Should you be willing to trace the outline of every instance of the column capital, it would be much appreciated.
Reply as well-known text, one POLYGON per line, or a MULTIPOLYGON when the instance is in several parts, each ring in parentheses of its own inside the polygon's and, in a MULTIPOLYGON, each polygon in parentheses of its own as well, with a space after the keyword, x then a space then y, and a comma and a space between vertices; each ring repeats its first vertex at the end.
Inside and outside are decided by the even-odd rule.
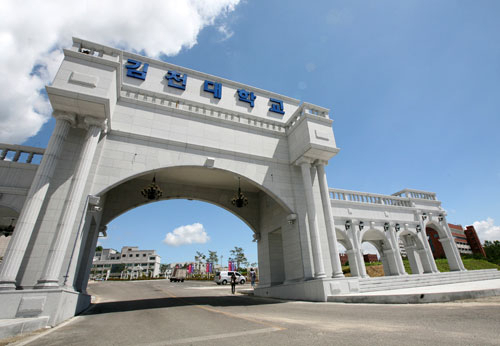
POLYGON ((314 161, 315 160, 307 157, 302 156, 304 157, 299 158, 295 163, 296 165, 301 166, 304 164, 309 164, 309 165, 313 164, 314 161))
POLYGON ((107 119, 104 119, 86 115, 83 119, 82 126, 87 129, 88 129, 92 126, 96 126, 100 128, 105 131, 106 131, 107 127, 107 119))
POLYGON ((71 127, 75 127, 77 122, 76 120, 76 116, 75 114, 58 111, 54 111, 53 113, 53 117, 57 120, 64 120, 68 122, 69 122, 71 127))
POLYGON ((319 159, 318 159, 316 160, 315 160, 313 164, 315 165, 313 166, 326 166, 328 165, 328 161, 319 159))

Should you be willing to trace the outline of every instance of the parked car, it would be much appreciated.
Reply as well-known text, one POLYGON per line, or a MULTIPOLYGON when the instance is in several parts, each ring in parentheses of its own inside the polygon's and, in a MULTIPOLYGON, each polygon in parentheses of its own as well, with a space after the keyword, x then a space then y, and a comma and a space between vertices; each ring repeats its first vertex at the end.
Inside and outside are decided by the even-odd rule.
MULTIPOLYGON (((217 271, 214 280, 218 285, 225 285, 231 281, 231 277, 233 273, 233 271, 217 271)), ((238 272, 234 272, 236 276, 237 280, 236 278, 237 283, 241 284, 245 284, 246 280, 245 276, 244 276, 238 272)))

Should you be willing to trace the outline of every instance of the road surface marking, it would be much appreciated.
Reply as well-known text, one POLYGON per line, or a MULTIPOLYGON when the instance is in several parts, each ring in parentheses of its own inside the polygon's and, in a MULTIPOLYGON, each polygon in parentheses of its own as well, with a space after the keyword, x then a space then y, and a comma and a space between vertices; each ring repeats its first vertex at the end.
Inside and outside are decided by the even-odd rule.
POLYGON ((213 340, 243 336, 250 336, 248 335, 267 333, 283 330, 284 328, 271 327, 271 328, 258 329, 254 330, 247 330, 239 332, 228 333, 226 332, 214 335, 200 336, 180 339, 168 340, 164 340, 160 342, 156 343, 148 343, 148 345, 170 345, 190 343, 197 342, 205 342, 208 340, 213 340))
MULTIPOLYGON (((200 305, 191 305, 193 306, 207 311, 225 315, 234 318, 242 319, 251 322, 268 326, 275 329, 280 330, 284 330, 287 328, 277 326, 269 323, 238 315, 228 312, 215 309, 200 305)), ((186 301, 187 300, 182 297, 178 297, 161 287, 155 287, 161 290, 168 295, 173 298, 178 299, 182 301, 186 301)), ((188 298, 190 297, 185 297, 188 298)))

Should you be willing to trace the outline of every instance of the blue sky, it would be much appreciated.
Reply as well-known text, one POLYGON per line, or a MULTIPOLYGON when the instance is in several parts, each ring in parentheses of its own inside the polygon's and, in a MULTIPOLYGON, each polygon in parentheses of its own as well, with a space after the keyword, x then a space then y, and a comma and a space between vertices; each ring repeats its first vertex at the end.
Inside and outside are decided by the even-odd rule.
MULTIPOLYGON (((293 97, 329 108, 340 153, 329 162, 327 173, 330 187, 389 194, 407 187, 436 192, 448 214, 448 222, 466 225, 475 223, 482 239, 500 239, 500 43, 500 1, 398 1, 249 1, 241 2, 200 29, 194 43, 182 46, 176 54, 158 54, 166 61, 293 97)), ((109 238, 100 241, 103 246, 119 249, 127 244, 158 250, 164 262, 193 260, 195 250, 215 250, 227 260, 231 247, 242 246, 250 262, 257 262, 257 246, 251 242, 251 231, 236 217, 217 207, 200 202, 182 201, 166 201, 135 209, 109 224, 109 238), (201 223, 210 239, 207 243, 174 247, 161 243, 166 234, 181 226, 201 223)), ((23 142, 28 145, 45 146, 53 126, 52 119, 34 136, 23 142)), ((127 37, 102 38, 92 32, 87 39, 99 42, 127 42, 127 37)), ((135 46, 131 43, 128 47, 148 52, 148 47, 135 46)), ((143 35, 161 35, 153 30, 143 35)), ((62 32, 65 40, 73 34, 62 32)))

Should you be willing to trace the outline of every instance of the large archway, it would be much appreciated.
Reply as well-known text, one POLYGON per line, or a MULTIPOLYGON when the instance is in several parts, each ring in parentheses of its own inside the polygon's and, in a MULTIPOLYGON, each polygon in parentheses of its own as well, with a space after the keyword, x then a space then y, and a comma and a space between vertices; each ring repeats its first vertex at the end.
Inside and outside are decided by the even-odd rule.
POLYGON ((228 262, 232 257, 231 251, 236 247, 241 248, 247 260, 239 263, 241 269, 256 266, 257 260, 257 245, 253 240, 253 231, 240 219, 230 212, 211 203, 184 199, 168 199, 146 204, 127 211, 108 223, 105 236, 100 236, 98 240, 94 264, 91 271, 91 277, 116 278, 130 278, 130 270, 137 270, 136 276, 166 277, 175 266, 192 266, 191 275, 207 278, 207 263, 211 263, 209 275, 219 270, 227 270, 228 262))
POLYGON ((287 278, 287 270, 286 265, 290 261, 285 257, 291 255, 284 252, 284 244, 290 241, 287 227, 282 223, 291 212, 283 203, 265 189, 249 179, 225 170, 194 166, 177 166, 160 169, 131 177, 101 192, 99 196, 102 201, 99 213, 99 217, 94 219, 93 225, 96 229, 92 231, 92 225, 87 221, 86 229, 88 234, 80 245, 80 256, 75 274, 75 287, 84 293, 89 275, 91 260, 97 241, 97 235, 106 226, 116 218, 133 209, 155 201, 147 199, 141 194, 142 190, 150 185, 154 179, 156 184, 162 193, 158 200, 172 200, 179 199, 203 201, 225 209, 244 222, 253 233, 250 237, 257 241, 258 263, 263 264, 259 268, 261 285, 277 285, 283 283, 287 278), (239 188, 248 202, 240 208, 232 202, 237 193, 239 188), (266 246, 261 243, 262 230, 266 230, 266 246))

